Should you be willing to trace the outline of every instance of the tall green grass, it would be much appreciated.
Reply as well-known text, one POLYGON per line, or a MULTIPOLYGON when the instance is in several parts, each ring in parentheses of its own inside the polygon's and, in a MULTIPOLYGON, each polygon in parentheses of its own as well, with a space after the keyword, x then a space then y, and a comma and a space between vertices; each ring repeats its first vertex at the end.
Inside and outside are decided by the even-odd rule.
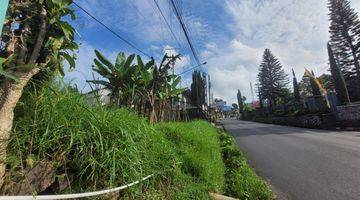
POLYGON ((164 139, 163 134, 155 130, 153 126, 149 125, 146 120, 137 116, 128 110, 116 108, 106 108, 98 106, 89 106, 81 95, 75 92, 68 91, 59 85, 50 84, 37 91, 28 92, 16 110, 16 119, 9 146, 9 166, 14 171, 30 167, 30 163, 46 159, 54 163, 59 174, 67 174, 73 176, 75 181, 71 184, 74 189, 80 191, 86 191, 111 187, 128 183, 150 174, 171 170, 174 163, 178 162, 176 153, 168 141, 164 139), (31 162, 22 162, 28 160, 34 160, 31 162))
POLYGON ((24 95, 16 109, 16 118, 8 150, 8 168, 14 182, 23 179, 23 172, 32 167, 38 162, 46 160, 52 162, 56 168, 58 177, 68 176, 72 181, 71 187, 66 192, 77 192, 98 190, 121 185, 137 180, 147 175, 155 173, 155 177, 122 193, 122 197, 132 199, 136 198, 157 199, 207 199, 209 190, 221 187, 223 176, 222 162, 217 138, 213 131, 208 134, 205 129, 200 133, 212 143, 200 141, 200 137, 196 138, 198 131, 195 127, 200 124, 204 127, 206 123, 197 122, 186 125, 187 129, 194 129, 190 133, 182 134, 181 124, 177 124, 177 136, 181 141, 181 146, 176 145, 165 128, 173 125, 166 124, 155 126, 149 124, 146 119, 137 116, 130 110, 122 108, 107 108, 100 106, 90 106, 81 95, 59 84, 49 84, 37 89, 30 89, 24 95), (212 146, 216 146, 216 152, 208 153, 212 146), (214 158, 214 167, 211 167, 211 163, 214 158))
MULTIPOLYGON (((158 130, 164 133, 167 139, 171 141, 180 159, 181 164, 179 166, 182 172, 193 181, 192 187, 206 194, 207 199, 207 191, 221 192, 224 184, 224 167, 221 154, 221 150, 217 130, 208 123, 204 121, 195 121, 186 123, 181 122, 163 123, 156 126, 158 130), (198 187, 195 187, 197 183, 198 187)), ((189 199, 190 197, 185 194, 183 195, 189 199)))
POLYGON ((237 148, 233 137, 224 132, 219 131, 219 133, 221 144, 223 159, 224 164, 226 169, 225 174, 225 186, 224 190, 225 194, 234 197, 241 199, 258 200, 269 200, 274 199, 273 193, 270 188, 255 172, 248 164, 245 157, 241 151, 237 148))
POLYGON ((67 90, 63 84, 45 84, 40 87, 28 88, 16 109, 15 123, 9 142, 7 163, 9 176, 14 184, 23 179, 25 172, 41 161, 52 162, 56 168, 57 177, 68 178, 72 181, 71 186, 60 193, 91 191, 118 186, 137 180, 149 174, 156 174, 156 176, 120 193, 121 199, 209 199, 209 191, 224 193, 245 199, 269 199, 268 189, 249 167, 241 154, 236 153, 234 143, 208 123, 203 121, 165 123, 150 125, 146 119, 139 117, 130 110, 116 107, 90 106, 80 94, 73 90, 67 90), (235 154, 228 150, 234 150, 235 154))

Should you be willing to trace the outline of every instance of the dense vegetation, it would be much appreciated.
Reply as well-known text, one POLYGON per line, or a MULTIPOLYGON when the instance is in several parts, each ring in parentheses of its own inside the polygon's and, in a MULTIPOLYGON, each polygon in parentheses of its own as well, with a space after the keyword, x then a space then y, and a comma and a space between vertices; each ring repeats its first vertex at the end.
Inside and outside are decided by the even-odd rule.
POLYGON ((131 111, 123 108, 94 106, 89 106, 81 95, 58 84, 51 84, 40 87, 33 87, 29 88, 16 109, 16 116, 13 133, 10 139, 7 162, 9 171, 7 174, 5 192, 17 194, 24 178, 31 168, 45 162, 50 164, 55 169, 56 181, 42 190, 35 188, 36 193, 49 192, 49 187, 52 192, 59 193, 89 191, 122 185, 139 179, 150 174, 156 174, 156 176, 120 194, 124 198, 171 199, 208 199, 208 191, 222 192, 239 198, 262 199, 271 199, 272 195, 267 186, 258 178, 247 164, 243 156, 235 147, 232 139, 223 133, 219 134, 216 128, 204 121, 163 123, 152 125, 145 119, 137 116, 131 111), (68 180, 72 183, 63 191, 53 186, 62 179, 68 180))
POLYGON ((191 104, 195 106, 200 107, 206 103, 206 92, 207 94, 206 87, 206 75, 202 73, 198 70, 195 70, 192 75, 192 83, 190 87, 191 88, 190 92, 190 96, 191 104))
POLYGON ((301 100, 300 91, 299 85, 294 71, 292 68, 293 78, 293 90, 294 90, 293 94, 294 92, 293 96, 296 102, 299 103, 300 103, 301 100))
POLYGON ((125 106, 133 108, 141 115, 146 116, 150 119, 151 122, 164 121, 167 115, 169 115, 168 120, 173 118, 172 107, 174 101, 178 99, 179 95, 185 91, 185 88, 180 88, 179 84, 181 80, 180 76, 168 73, 171 68, 179 58, 179 55, 171 57, 165 54, 159 66, 158 67, 153 59, 146 63, 145 64, 140 56, 136 56, 137 63, 134 65, 135 54, 130 55, 127 57, 124 52, 119 53, 114 64, 113 64, 97 50, 94 51, 97 57, 94 61, 93 70, 104 78, 101 80, 88 80, 88 82, 95 84, 96 88, 101 84, 102 88, 110 91, 110 104, 118 106, 125 106))

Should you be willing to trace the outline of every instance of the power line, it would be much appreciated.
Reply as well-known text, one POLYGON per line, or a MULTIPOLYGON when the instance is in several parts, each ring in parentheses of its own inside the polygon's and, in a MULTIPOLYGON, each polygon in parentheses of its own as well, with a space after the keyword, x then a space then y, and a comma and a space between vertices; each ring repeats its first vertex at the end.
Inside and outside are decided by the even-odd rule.
POLYGON ((182 16, 182 12, 179 8, 179 1, 177 1, 171 0, 172 3, 174 7, 175 12, 177 13, 176 15, 178 18, 180 22, 181 27, 183 28, 186 39, 188 41, 190 48, 197 63, 198 64, 200 64, 200 60, 196 50, 191 39, 191 35, 189 31, 189 26, 188 28, 182 16))
POLYGON ((189 69, 184 71, 177 75, 179 76, 189 72, 192 71, 192 70, 197 68, 203 65, 207 64, 207 62, 203 62, 205 63, 202 63, 189 69))
MULTIPOLYGON (((168 40, 167 35, 164 33, 168 31, 167 30, 164 24, 163 26, 159 26, 157 29, 158 35, 161 36, 164 44, 166 43, 170 43, 169 44, 173 41, 168 40), (160 29, 162 30, 159 30, 160 29)), ((161 15, 157 14, 157 9, 153 2, 153 0, 149 0, 147 1, 148 3, 151 7, 153 11, 153 12, 156 16, 153 17, 158 18, 158 22, 162 24, 162 19, 161 15)))
POLYGON ((142 17, 144 21, 145 19, 146 23, 148 23, 155 32, 160 35, 160 33, 158 29, 154 27, 155 26, 151 23, 151 19, 148 18, 144 16, 142 12, 140 12, 136 5, 132 2, 132 0, 129 1, 129 2, 134 9, 135 9, 136 13, 142 17), (149 22, 150 20, 150 24, 149 22))
POLYGON ((137 47, 133 44, 121 36, 109 27, 99 20, 94 16, 75 2, 72 3, 76 6, 86 14, 93 19, 98 23, 108 30, 110 32, 120 39, 121 40, 139 52, 143 54, 152 59, 153 57, 143 51, 139 48, 137 47))
POLYGON ((154 0, 156 6, 161 15, 170 31, 174 39, 178 44, 181 49, 182 47, 179 41, 171 27, 166 18, 159 5, 157 1, 158 0, 154 0))
POLYGON ((190 36, 188 32, 187 28, 185 24, 174 0, 170 0, 171 3, 173 7, 174 12, 177 18, 180 23, 182 29, 185 35, 187 41, 189 45, 193 55, 198 65, 200 65, 200 61, 198 57, 195 49, 190 38, 190 36))
MULTIPOLYGON (((144 20, 151 26, 153 31, 157 33, 158 35, 162 37, 162 39, 161 37, 163 43, 166 43, 166 40, 163 38, 165 38, 163 34, 155 27, 153 23, 151 23, 151 19, 148 18, 144 16, 142 12, 140 12, 136 5, 133 2, 133 0, 130 0, 129 2, 134 9, 135 9, 136 13, 142 17, 143 19, 144 20)), ((158 56, 157 59, 160 59, 158 56)), ((152 2, 148 2, 149 4, 152 2)), ((153 8, 152 4, 151 5, 153 8)), ((155 10, 154 7, 153 9, 155 10)))

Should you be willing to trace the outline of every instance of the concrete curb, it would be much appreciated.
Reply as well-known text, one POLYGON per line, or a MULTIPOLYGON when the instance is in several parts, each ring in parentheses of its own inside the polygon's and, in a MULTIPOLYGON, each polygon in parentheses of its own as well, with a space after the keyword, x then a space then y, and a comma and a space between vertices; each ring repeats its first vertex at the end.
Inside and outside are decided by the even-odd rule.
POLYGON ((230 197, 219 194, 213 193, 209 193, 210 197, 214 200, 240 200, 238 199, 237 199, 230 197))

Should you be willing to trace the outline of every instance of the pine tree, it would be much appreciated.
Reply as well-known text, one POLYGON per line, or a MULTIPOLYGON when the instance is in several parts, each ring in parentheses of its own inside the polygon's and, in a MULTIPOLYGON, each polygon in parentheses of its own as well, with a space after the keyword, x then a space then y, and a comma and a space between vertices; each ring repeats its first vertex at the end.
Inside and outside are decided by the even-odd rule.
POLYGON ((237 96, 239 111, 239 113, 243 113, 243 105, 242 96, 240 90, 238 90, 237 96))
POLYGON ((263 102, 264 100, 262 94, 261 95, 260 84, 258 83, 256 83, 256 85, 258 96, 260 107, 261 108, 265 107, 264 106, 263 102))
POLYGON ((286 91, 289 81, 287 75, 282 68, 282 66, 277 58, 273 55, 269 49, 265 49, 263 56, 262 63, 260 64, 258 76, 259 91, 261 94, 261 99, 268 100, 270 108, 273 108, 276 104, 276 100, 280 98, 284 98, 284 91, 286 91))
POLYGON ((344 77, 335 60, 332 50, 331 46, 328 42, 327 46, 331 73, 337 95, 338 98, 342 106, 350 103, 349 95, 348 92, 344 78, 344 77))
POLYGON ((300 91, 298 83, 296 77, 294 70, 292 68, 293 78, 293 85, 294 93, 294 97, 297 102, 300 102, 300 91))
POLYGON ((204 104, 205 104, 205 100, 206 84, 206 76, 201 74, 201 72, 197 70, 195 70, 192 75, 191 94, 190 96, 191 104, 195 106, 200 107, 204 104))
MULTIPOLYGON (((360 84, 360 21, 357 14, 353 8, 351 8, 349 0, 329 0, 328 5, 330 11, 330 15, 329 13, 331 23, 329 33, 330 31, 330 42, 333 52, 335 58, 344 75, 347 82, 353 81, 355 77, 357 83, 360 84)), ((354 92, 360 92, 355 90, 354 92)))

